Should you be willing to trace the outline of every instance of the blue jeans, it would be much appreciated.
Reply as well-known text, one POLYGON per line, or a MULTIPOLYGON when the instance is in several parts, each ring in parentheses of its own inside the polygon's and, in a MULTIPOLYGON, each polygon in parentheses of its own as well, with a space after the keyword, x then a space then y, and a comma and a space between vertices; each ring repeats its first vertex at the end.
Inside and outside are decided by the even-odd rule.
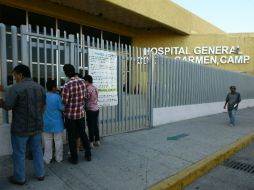
POLYGON ((230 124, 235 125, 235 119, 236 111, 238 111, 234 109, 232 110, 228 110, 229 120, 230 118, 230 124))
POLYGON ((34 166, 35 172, 36 177, 41 177, 45 175, 43 159, 42 144, 42 139, 41 134, 37 134, 32 136, 19 136, 12 134, 11 135, 11 139, 13 152, 12 156, 13 160, 13 174, 16 180, 18 181, 22 181, 22 182, 26 180, 25 171, 25 158, 26 146, 29 139, 30 141, 29 147, 30 146, 33 157, 34 166))

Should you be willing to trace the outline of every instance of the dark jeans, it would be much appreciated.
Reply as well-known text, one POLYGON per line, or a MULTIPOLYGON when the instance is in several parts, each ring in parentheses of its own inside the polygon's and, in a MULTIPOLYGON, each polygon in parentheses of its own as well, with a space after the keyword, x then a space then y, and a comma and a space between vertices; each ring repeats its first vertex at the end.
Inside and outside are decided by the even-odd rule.
POLYGON ((85 131, 85 118, 83 118, 75 120, 67 119, 66 117, 65 121, 65 125, 67 130, 68 136, 69 147, 71 155, 71 159, 74 161, 76 161, 78 160, 77 147, 77 138, 80 137, 82 143, 84 148, 85 148, 85 155, 87 156, 91 155, 90 146, 90 144, 87 135, 85 131))
POLYGON ((91 142, 98 141, 100 140, 99 133, 98 120, 99 114, 99 110, 95 111, 93 111, 87 110, 86 113, 87 117, 87 121, 89 137, 89 141, 91 142))

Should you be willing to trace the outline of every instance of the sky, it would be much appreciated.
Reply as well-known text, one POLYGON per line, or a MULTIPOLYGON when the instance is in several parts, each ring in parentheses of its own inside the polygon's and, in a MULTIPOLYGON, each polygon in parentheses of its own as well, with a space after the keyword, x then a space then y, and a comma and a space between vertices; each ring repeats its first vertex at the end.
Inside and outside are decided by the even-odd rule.
POLYGON ((221 29, 225 32, 230 33, 239 33, 250 32, 254 33, 254 0, 172 0, 172 1, 191 12, 205 20, 221 29))

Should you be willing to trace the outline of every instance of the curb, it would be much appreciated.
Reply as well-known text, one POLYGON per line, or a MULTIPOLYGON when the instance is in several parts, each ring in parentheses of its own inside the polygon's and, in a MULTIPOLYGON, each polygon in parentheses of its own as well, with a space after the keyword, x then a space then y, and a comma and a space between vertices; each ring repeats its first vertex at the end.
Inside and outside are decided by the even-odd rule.
POLYGON ((181 171, 175 175, 165 179, 152 186, 147 189, 150 190, 180 190, 198 178, 202 176, 212 169, 218 165, 249 144, 254 141, 254 132, 250 134, 225 147, 211 155, 202 160, 201 160, 187 168, 181 171))

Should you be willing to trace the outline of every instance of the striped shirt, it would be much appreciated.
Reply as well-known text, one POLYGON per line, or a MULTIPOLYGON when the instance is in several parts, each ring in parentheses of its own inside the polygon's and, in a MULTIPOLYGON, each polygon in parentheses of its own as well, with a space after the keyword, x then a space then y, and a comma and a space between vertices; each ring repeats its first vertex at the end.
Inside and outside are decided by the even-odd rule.
POLYGON ((84 80, 79 78, 80 77, 72 77, 66 82, 63 89, 62 96, 63 102, 65 106, 65 117, 68 119, 76 120, 85 117, 84 105, 85 101, 85 95, 86 89, 85 82, 84 80))

